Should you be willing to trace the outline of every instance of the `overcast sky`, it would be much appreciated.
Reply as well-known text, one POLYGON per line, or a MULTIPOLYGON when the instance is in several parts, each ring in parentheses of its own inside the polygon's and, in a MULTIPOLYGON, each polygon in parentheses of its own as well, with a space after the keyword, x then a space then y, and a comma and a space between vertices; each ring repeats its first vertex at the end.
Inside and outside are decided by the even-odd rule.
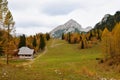
POLYGON ((28 35, 35 34, 41 32, 46 33, 44 32, 49 32, 53 29, 59 25, 63 24, 70 19, 74 19, 76 21, 85 28, 85 27, 90 26, 94 27, 95 24, 100 21, 105 14, 111 14, 113 15, 116 11, 120 10, 120 0, 8 0, 8 6, 10 10, 11 11, 14 18, 16 30, 16 33, 23 33, 28 35))

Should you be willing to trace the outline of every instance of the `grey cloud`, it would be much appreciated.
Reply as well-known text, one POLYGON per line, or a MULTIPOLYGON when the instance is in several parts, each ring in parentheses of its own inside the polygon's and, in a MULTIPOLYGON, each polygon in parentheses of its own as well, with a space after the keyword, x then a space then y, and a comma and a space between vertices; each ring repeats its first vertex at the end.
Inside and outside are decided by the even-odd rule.
POLYGON ((44 13, 52 16, 61 15, 66 15, 75 10, 79 8, 83 8, 83 7, 80 3, 74 2, 75 3, 69 2, 65 2, 65 3, 61 1, 61 2, 47 3, 47 5, 43 6, 42 10, 43 12, 44 13))
POLYGON ((8 6, 11 6, 9 7, 14 9, 12 10, 18 11, 22 10, 26 10, 29 6, 27 5, 30 5, 22 2, 23 1, 14 0, 13 1, 9 1, 8 6))
POLYGON ((33 8, 37 8, 40 1, 38 0, 32 1, 34 0, 11 0, 13 1, 9 0, 7 1, 9 1, 8 6, 12 7, 14 9, 12 10, 18 11, 22 11, 33 8))
POLYGON ((39 23, 35 22, 31 22, 27 21, 29 22, 19 22, 15 25, 18 27, 25 28, 37 27, 41 27, 45 25, 43 24, 42 24, 38 22, 39 23))

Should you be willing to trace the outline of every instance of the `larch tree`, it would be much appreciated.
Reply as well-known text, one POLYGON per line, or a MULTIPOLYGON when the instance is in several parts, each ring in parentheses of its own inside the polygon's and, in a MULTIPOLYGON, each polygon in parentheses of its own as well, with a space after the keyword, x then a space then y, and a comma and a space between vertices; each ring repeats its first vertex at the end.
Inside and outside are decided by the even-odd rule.
POLYGON ((113 39, 114 37, 113 41, 114 39, 114 45, 115 49, 114 50, 115 56, 119 56, 120 58, 120 23, 117 23, 115 27, 115 29, 114 27, 112 34, 113 32, 113 39))
POLYGON ((0 4, 2 8, 2 14, 5 14, 3 15, 2 15, 3 29, 4 27, 6 31, 7 29, 7 34, 8 32, 7 37, 6 52, 5 50, 6 54, 6 62, 8 65, 10 50, 11 52, 11 49, 10 40, 11 42, 10 38, 11 40, 10 33, 13 31, 15 22, 13 21, 13 17, 7 6, 8 4, 7 0, 0 0, 4 3, 0 4))
POLYGON ((109 60, 110 65, 117 64, 118 66, 120 59, 120 23, 117 23, 112 31, 113 32, 109 32, 107 28, 105 28, 102 34, 102 43, 103 45, 102 46, 105 59, 105 60, 109 60))
POLYGON ((88 48, 88 43, 86 37, 85 33, 84 35, 83 33, 80 38, 81 38, 81 40, 79 44, 79 48, 82 49, 88 48))
POLYGON ((102 47, 105 59, 106 59, 110 58, 113 54, 113 48, 112 43, 113 45, 112 40, 112 36, 110 31, 106 28, 103 30, 102 37, 102 47))
POLYGON ((84 47, 84 43, 82 39, 80 42, 79 48, 82 49, 86 48, 84 47))

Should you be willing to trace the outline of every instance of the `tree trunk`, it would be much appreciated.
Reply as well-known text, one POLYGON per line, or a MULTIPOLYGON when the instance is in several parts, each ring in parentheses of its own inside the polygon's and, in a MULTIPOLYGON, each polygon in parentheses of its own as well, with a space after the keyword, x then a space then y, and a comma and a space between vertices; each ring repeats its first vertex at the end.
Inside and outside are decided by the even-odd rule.
POLYGON ((9 36, 10 32, 9 34, 10 30, 9 25, 8 26, 8 40, 7 45, 8 43, 7 49, 6 62, 6 64, 9 64, 9 50, 10 38, 10 34, 9 36))

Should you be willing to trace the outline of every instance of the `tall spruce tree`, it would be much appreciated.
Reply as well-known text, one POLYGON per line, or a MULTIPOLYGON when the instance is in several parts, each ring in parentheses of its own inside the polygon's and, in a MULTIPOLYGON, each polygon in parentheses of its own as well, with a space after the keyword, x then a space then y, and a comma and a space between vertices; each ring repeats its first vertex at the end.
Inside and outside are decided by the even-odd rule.
POLYGON ((24 34, 21 36, 20 35, 20 40, 18 48, 20 48, 24 46, 26 46, 26 38, 24 34))
POLYGON ((44 49, 46 44, 45 45, 45 41, 43 35, 41 33, 40 38, 40 42, 39 49, 42 50, 44 49))
POLYGON ((36 37, 34 36, 32 44, 34 48, 37 46, 36 37))
POLYGON ((64 40, 64 32, 62 35, 62 40, 64 40))
POLYGON ((68 43, 71 43, 71 35, 69 31, 68 36, 68 43))
POLYGON ((49 33, 46 33, 46 39, 47 41, 51 38, 50 37, 49 33))

